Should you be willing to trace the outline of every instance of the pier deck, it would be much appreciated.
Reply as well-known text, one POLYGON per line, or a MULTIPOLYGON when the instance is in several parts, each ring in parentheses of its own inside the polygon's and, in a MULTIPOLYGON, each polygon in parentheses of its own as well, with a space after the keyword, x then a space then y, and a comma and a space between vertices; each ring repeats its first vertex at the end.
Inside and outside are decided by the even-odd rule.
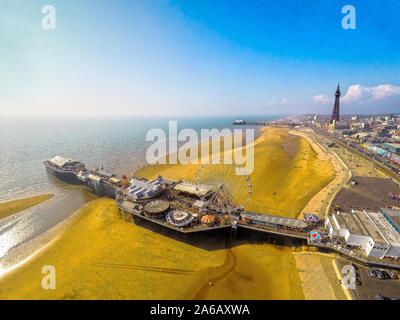
MULTIPOLYGON (((143 219, 182 233, 190 233, 220 229, 225 228, 232 228, 232 224, 224 225, 219 225, 209 226, 199 223, 196 225, 183 228, 176 227, 161 219, 153 218, 147 216, 142 214, 134 208, 134 203, 124 200, 122 201, 117 201, 117 207, 125 213, 132 215, 133 218, 136 217, 143 219)), ((257 225, 251 225, 244 223, 241 221, 237 221, 237 227, 247 229, 254 230, 267 233, 279 235, 286 236, 299 239, 307 240, 307 232, 298 232, 290 230, 278 228, 274 228, 269 226, 257 225)))
POLYGON ((307 240, 308 238, 307 234, 305 231, 304 233, 281 229, 266 226, 258 225, 250 225, 243 223, 240 220, 237 225, 239 228, 243 228, 247 229, 254 230, 271 234, 273 234, 295 238, 300 239, 307 240))
MULTIPOLYGON (((183 228, 180 228, 169 223, 163 219, 149 217, 140 212, 136 204, 127 200, 118 198, 118 187, 105 180, 100 180, 100 176, 98 181, 102 181, 100 195, 105 195, 115 199, 120 214, 127 214, 131 216, 135 222, 141 219, 148 221, 183 234, 187 234, 220 229, 231 229, 231 237, 236 238, 236 230, 241 228, 246 229, 303 240, 306 240, 308 245, 345 255, 349 258, 368 265, 378 266, 382 268, 389 268, 400 269, 400 263, 393 263, 382 260, 377 260, 364 257, 346 248, 341 248, 331 243, 320 243, 312 241, 308 236, 308 228, 303 228, 304 232, 298 228, 293 228, 294 226, 299 227, 298 223, 287 223, 282 226, 275 227, 267 224, 252 224, 239 220, 234 219, 231 224, 222 225, 218 224, 210 226, 198 222, 194 225, 183 228)), ((85 185, 95 193, 96 189, 93 184, 82 181, 78 183, 85 185)), ((77 180, 77 172, 71 172, 77 180)), ((272 216, 273 218, 282 220, 283 217, 278 217, 272 216)), ((243 212, 249 214, 257 215, 257 213, 243 212)), ((60 179, 62 177, 55 175, 52 171, 51 173, 60 179)), ((47 165, 46 170, 51 167, 47 165)), ((297 219, 288 219, 292 221, 297 219)))
POLYGON ((199 224, 192 226, 181 228, 174 226, 163 220, 155 218, 151 218, 141 214, 140 212, 136 210, 131 206, 127 205, 126 201, 117 202, 118 209, 124 212, 130 214, 133 218, 136 217, 143 219, 162 226, 182 233, 191 233, 198 232, 207 231, 226 228, 230 228, 231 226, 230 224, 226 225, 220 225, 208 226, 203 224, 199 224))

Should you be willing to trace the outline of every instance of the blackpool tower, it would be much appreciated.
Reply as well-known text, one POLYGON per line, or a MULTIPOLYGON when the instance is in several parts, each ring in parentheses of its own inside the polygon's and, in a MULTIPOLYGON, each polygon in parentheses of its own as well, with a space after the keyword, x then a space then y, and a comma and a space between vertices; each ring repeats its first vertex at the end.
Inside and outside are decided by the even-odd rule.
POLYGON ((335 94, 335 101, 333 110, 330 122, 332 125, 333 121, 334 119, 336 123, 337 122, 340 120, 339 111, 339 104, 340 94, 339 83, 335 94))

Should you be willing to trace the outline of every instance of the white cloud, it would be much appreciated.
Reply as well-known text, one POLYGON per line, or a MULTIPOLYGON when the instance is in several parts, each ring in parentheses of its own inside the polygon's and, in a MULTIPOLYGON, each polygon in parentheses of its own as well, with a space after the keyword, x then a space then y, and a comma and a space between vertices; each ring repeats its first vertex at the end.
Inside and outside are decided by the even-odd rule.
POLYGON ((342 102, 345 103, 352 103, 360 101, 363 97, 365 93, 365 87, 359 84, 357 84, 349 87, 346 93, 341 99, 342 102))
POLYGON ((372 97, 371 100, 376 100, 385 98, 391 96, 396 95, 400 95, 400 87, 398 86, 393 85, 389 84, 382 84, 371 88, 371 93, 372 97))
POLYGON ((329 102, 329 97, 327 95, 321 94, 322 95, 318 95, 311 97, 311 99, 314 103, 319 104, 325 104, 329 102))
POLYGON ((356 84, 349 87, 346 93, 341 100, 345 104, 365 102, 372 101, 381 100, 396 95, 400 95, 400 87, 390 84, 382 84, 377 86, 371 87, 362 86, 361 84, 356 84))
POLYGON ((290 102, 287 98, 283 98, 279 100, 273 99, 267 102, 267 105, 285 105, 289 103, 290 102))

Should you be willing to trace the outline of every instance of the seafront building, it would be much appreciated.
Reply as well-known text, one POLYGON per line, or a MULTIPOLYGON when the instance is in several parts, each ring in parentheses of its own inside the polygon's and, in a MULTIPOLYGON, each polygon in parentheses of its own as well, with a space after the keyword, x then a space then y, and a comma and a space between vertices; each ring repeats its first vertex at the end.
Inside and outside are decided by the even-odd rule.
POLYGON ((135 200, 140 199, 152 198, 161 193, 163 189, 161 181, 157 179, 146 181, 135 179, 131 179, 129 188, 127 188, 126 193, 127 197, 135 200))
POLYGON ((398 143, 383 143, 382 146, 382 148, 388 150, 390 152, 397 153, 395 154, 400 154, 400 144, 398 143))
POLYGON ((261 225, 269 226, 273 227, 286 228, 292 229, 297 231, 301 231, 307 229, 308 225, 307 223, 301 220, 284 217, 258 213, 246 211, 241 213, 241 217, 245 223, 246 222, 261 225))
POLYGON ((180 180, 173 188, 176 192, 188 195, 197 196, 195 197, 199 196, 201 197, 205 196, 211 192, 212 186, 202 185, 198 184, 196 185, 195 183, 188 181, 180 180))
POLYGON ((399 235, 400 237, 400 211, 398 210, 391 209, 387 208, 381 208, 380 211, 388 222, 389 222, 399 235))
POLYGON ((367 257, 400 259, 400 234, 392 225, 382 212, 387 209, 383 209, 379 212, 363 211, 341 212, 339 211, 331 215, 326 219, 325 223, 329 236, 334 240, 343 240, 347 246, 363 251, 367 257))

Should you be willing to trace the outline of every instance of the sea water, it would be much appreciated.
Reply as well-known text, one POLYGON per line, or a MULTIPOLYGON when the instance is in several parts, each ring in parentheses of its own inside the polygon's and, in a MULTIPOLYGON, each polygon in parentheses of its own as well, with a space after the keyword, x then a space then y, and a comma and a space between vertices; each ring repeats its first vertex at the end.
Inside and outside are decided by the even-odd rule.
MULTIPOLYGON (((201 129, 248 128, 252 126, 233 126, 232 121, 236 119, 245 119, 251 121, 270 121, 280 118, 280 116, 228 116, 230 117, 146 118, 128 117, 116 118, 0 118, 0 202, 46 193, 52 193, 56 196, 41 204, 0 220, 0 273, 18 263, 32 253, 32 248, 28 246, 26 252, 21 253, 20 247, 36 239, 66 219, 83 205, 96 197, 82 187, 68 185, 47 174, 43 162, 55 155, 59 155, 84 162, 89 169, 103 166, 106 171, 120 176, 124 174, 129 176, 135 171, 146 164, 145 154, 147 147, 154 141, 146 141, 146 134, 150 129, 161 128, 168 136, 169 120, 178 121, 178 131, 188 127, 199 133, 201 129)), ((257 130, 261 127, 253 127, 257 130)))
MULTIPOLYGON (((146 148, 152 143, 146 141, 146 133, 153 128, 163 129, 168 136, 168 120, 178 120, 178 131, 185 128, 190 128, 199 133, 201 129, 246 128, 250 126, 233 126, 232 122, 236 117, 220 117, 206 118, 202 117, 180 118, 140 118, 129 117, 125 118, 47 118, 43 119, 33 118, 0 118, 0 202, 19 197, 28 193, 37 193, 52 192, 53 180, 46 173, 43 162, 55 155, 59 155, 84 162, 90 168, 96 168, 102 165, 109 172, 119 175, 129 175, 146 164, 145 158, 146 148)), ((245 119, 264 121, 275 120, 278 116, 252 116, 245 119)))

